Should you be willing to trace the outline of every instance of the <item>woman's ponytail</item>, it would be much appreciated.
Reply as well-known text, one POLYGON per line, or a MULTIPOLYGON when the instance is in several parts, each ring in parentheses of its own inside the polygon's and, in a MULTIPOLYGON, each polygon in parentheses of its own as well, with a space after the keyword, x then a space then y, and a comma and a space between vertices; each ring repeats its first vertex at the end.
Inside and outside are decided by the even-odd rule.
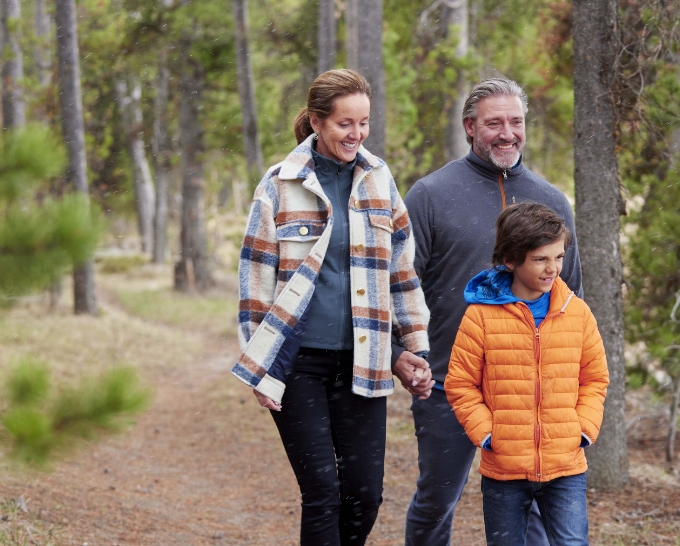
POLYGON ((303 107, 299 112, 295 118, 293 125, 294 132, 298 145, 302 142, 314 132, 310 120, 307 107, 303 107))

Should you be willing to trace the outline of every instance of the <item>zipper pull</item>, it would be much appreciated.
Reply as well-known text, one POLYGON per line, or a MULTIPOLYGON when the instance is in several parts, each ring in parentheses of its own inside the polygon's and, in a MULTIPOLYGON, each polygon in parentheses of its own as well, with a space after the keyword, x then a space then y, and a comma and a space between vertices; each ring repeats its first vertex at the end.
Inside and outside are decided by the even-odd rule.
POLYGON ((503 172, 503 178, 506 179, 507 179, 507 172, 505 169, 503 172))
POLYGON ((537 328, 535 328, 535 336, 538 340, 540 338, 539 329, 537 328))

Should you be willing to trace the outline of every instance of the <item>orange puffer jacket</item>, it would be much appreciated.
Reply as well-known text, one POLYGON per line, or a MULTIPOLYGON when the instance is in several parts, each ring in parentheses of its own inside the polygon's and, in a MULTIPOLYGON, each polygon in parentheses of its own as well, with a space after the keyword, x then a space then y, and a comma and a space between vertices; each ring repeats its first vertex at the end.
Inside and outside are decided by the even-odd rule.
POLYGON ((594 316, 584 301, 575 296, 559 277, 551 291, 549 312, 537 329, 527 306, 522 302, 499 305, 474 304, 469 306, 460 326, 452 352, 445 384, 445 391, 459 421, 474 444, 479 446, 491 432, 492 451, 483 450, 479 473, 498 480, 524 479, 543 482, 584 472, 587 468, 586 458, 580 445, 583 435, 593 443, 597 438, 603 417, 604 401, 609 380, 605 352, 594 316))

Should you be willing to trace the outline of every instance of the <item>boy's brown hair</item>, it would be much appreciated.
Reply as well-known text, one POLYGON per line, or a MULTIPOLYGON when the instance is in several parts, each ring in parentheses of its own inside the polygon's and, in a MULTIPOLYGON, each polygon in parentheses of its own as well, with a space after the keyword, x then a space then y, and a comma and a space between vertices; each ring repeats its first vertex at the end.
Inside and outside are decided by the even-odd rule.
POLYGON ((493 266, 499 266, 508 263, 518 266, 524 263, 528 252, 552 243, 564 237, 565 250, 571 245, 573 238, 572 234, 561 217, 551 209, 538 203, 524 202, 507 207, 499 216, 496 223, 496 241, 492 256, 493 266))

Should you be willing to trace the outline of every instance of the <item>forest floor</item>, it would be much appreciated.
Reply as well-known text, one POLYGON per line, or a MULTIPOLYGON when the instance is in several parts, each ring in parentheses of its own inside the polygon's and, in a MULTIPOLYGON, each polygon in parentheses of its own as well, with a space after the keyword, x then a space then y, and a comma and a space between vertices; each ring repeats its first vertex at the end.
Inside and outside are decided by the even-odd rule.
MULTIPOLYGON (((192 297, 171 292, 170 269, 147 266, 116 274, 98 274, 100 318, 73 317, 66 292, 61 307, 50 313, 41 298, 23 302, 0 318, 0 368, 17 355, 30 352, 49 362, 58 377, 74 376, 83 371, 125 362, 136 366, 155 392, 153 405, 118 435, 103 437, 99 442, 79 448, 45 472, 18 471, 0 457, 0 544, 84 545, 296 545, 300 510, 296 484, 272 421, 245 386, 228 372, 238 353, 235 335, 235 287, 233 279, 209 297, 192 297), (26 512, 13 499, 24 499, 26 512)), ((667 426, 666 406, 644 390, 632 391, 628 396, 629 446, 631 485, 619 491, 588 491, 592 545, 680 545, 680 478, 665 469, 663 452, 667 426)), ((368 544, 384 546, 403 544, 404 518, 417 475, 417 453, 407 394, 401 388, 388 402, 388 434, 384 502, 368 544)), ((473 546, 485 544, 479 482, 475 464, 456 514, 453 544, 473 546)))

